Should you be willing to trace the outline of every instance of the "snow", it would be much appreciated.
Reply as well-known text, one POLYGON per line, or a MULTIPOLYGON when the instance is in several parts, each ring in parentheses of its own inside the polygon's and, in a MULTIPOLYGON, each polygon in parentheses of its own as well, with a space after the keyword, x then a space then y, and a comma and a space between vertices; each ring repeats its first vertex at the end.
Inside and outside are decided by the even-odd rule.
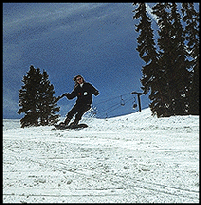
POLYGON ((84 117, 81 123, 87 123, 90 127, 80 130, 54 130, 52 126, 40 127, 20 128, 19 120, 8 119, 3 121, 3 203, 91 203, 89 202, 99 203, 199 203, 199 116, 175 116, 167 118, 159 118, 151 116, 150 108, 140 112, 114 118, 104 119, 88 118, 84 117))

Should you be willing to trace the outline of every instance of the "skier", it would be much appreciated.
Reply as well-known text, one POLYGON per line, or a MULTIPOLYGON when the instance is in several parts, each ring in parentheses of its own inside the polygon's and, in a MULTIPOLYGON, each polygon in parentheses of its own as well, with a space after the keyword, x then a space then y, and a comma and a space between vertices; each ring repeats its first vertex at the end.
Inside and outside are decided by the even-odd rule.
POLYGON ((75 119, 74 122, 71 123, 70 126, 77 125, 78 123, 81 119, 84 113, 90 110, 92 102, 92 95, 93 93, 96 97, 99 93, 90 83, 86 82, 85 82, 84 78, 80 75, 76 75, 74 78, 75 85, 72 93, 70 93, 62 94, 65 96, 70 100, 76 97, 78 97, 74 106, 68 113, 66 118, 64 122, 60 123, 61 126, 67 126, 70 122, 74 115, 75 115, 75 119))

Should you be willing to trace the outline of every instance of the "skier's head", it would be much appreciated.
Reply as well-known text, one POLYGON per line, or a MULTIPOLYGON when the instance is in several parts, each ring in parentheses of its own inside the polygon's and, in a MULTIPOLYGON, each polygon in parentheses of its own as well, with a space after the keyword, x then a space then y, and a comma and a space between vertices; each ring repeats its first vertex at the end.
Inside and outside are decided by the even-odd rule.
POLYGON ((78 82, 81 78, 84 82, 84 78, 80 75, 76 75, 73 80, 76 82, 77 81, 78 82))
POLYGON ((84 79, 81 75, 76 75, 73 80, 75 81, 75 87, 79 84, 81 84, 86 81, 84 79))

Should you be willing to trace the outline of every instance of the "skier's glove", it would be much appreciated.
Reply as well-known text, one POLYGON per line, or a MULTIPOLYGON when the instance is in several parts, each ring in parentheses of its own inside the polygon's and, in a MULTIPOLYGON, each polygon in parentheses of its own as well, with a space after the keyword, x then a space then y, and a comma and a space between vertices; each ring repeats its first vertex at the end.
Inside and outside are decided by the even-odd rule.
POLYGON ((55 99, 55 103, 63 97, 66 95, 64 94, 63 94, 59 96, 54 98, 55 99))
POLYGON ((99 92, 97 91, 96 90, 94 94, 95 96, 99 95, 99 92))

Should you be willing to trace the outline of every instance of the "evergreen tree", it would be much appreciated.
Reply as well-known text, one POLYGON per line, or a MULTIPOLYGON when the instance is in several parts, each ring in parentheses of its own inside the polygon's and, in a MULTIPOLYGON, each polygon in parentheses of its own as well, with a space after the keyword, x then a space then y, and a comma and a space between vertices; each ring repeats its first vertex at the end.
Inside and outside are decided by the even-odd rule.
POLYGON ((40 125, 52 125, 56 123, 59 116, 60 115, 54 113, 59 112, 59 107, 56 107, 55 99, 54 94, 55 94, 54 87, 51 83, 50 85, 50 81, 48 80, 49 76, 46 71, 43 71, 42 76, 41 83, 41 87, 39 97, 39 101, 38 105, 39 113, 40 125))
POLYGON ((49 125, 53 124, 57 122, 58 115, 54 113, 59 111, 59 109, 54 102, 55 97, 53 96, 55 92, 54 91, 54 87, 49 82, 47 73, 44 71, 42 75, 39 68, 36 69, 32 66, 30 66, 30 69, 26 76, 24 76, 22 81, 24 84, 22 87, 19 91, 19 105, 20 109, 19 109, 18 113, 25 113, 25 115, 20 121, 22 129, 23 127, 43 125, 49 125))
POLYGON ((189 100, 189 113, 198 115, 199 113, 199 56, 200 58, 199 51, 199 42, 200 44, 199 35, 199 12, 197 12, 194 8, 194 4, 192 3, 182 3, 182 6, 183 20, 186 24, 185 27, 185 38, 187 42, 186 46, 186 50, 187 48, 189 55, 190 60, 191 59, 190 66, 191 76, 190 87, 189 96, 188 94, 189 100))
POLYGON ((178 12, 177 13, 177 8, 175 3, 169 4, 171 3, 158 3, 152 8, 154 14, 158 16, 159 29, 158 34, 159 34, 158 45, 160 49, 160 55, 159 59, 158 64, 163 71, 163 77, 164 81, 162 89, 165 102, 165 112, 159 116, 167 116, 176 115, 187 114, 188 110, 187 106, 188 102, 187 99, 187 95, 189 84, 189 73, 187 69, 188 63, 186 60, 186 53, 184 45, 183 30, 180 20, 180 16, 178 12))
POLYGON ((139 3, 137 8, 133 11, 135 12, 134 19, 140 19, 139 23, 136 27, 136 31, 140 33, 138 39, 138 45, 136 49, 139 53, 140 57, 145 61, 146 65, 142 67, 143 76, 141 80, 144 92, 146 94, 151 90, 149 97, 151 101, 150 106, 152 113, 157 115, 159 117, 165 117, 176 115, 195 114, 199 112, 199 92, 198 88, 199 82, 199 36, 198 21, 199 17, 198 13, 194 10, 193 3, 183 3, 183 14, 185 15, 183 19, 186 23, 186 29, 184 33, 183 23, 180 14, 178 11, 176 3, 164 2, 166 3, 158 3, 152 8, 153 12, 152 13, 157 16, 158 32, 157 46, 154 42, 150 19, 147 16, 146 7, 146 3, 139 3), (189 60, 189 56, 194 59, 190 62, 189 60), (195 100, 192 99, 194 95, 195 100))
POLYGON ((38 91, 40 88, 41 75, 39 69, 36 69, 32 66, 31 66, 29 71, 25 77, 24 75, 22 82, 25 84, 21 87, 23 88, 19 90, 19 106, 21 107, 18 112, 19 114, 21 113, 25 113, 25 116, 20 120, 21 126, 22 127, 33 126, 37 126, 38 124, 37 102, 38 101, 37 97, 38 91))
POLYGON ((187 58, 188 53, 186 51, 184 42, 185 40, 184 35, 184 31, 181 22, 181 16, 178 12, 176 3, 172 3, 170 9, 171 7, 171 17, 170 19, 172 24, 171 35, 171 43, 172 43, 174 47, 173 46, 172 56, 175 57, 171 60, 173 60, 174 82, 174 88, 172 98, 172 107, 174 112, 172 113, 175 115, 182 115, 189 114, 189 105, 188 96, 190 81, 190 74, 188 70, 189 66, 189 62, 187 58))
POLYGON ((160 68, 161 72, 161 78, 163 79, 163 83, 161 85, 161 90, 163 98, 163 107, 161 110, 157 110, 157 116, 159 117, 163 117, 170 116, 170 102, 168 84, 167 70, 170 70, 169 65, 169 60, 167 56, 168 50, 170 50, 169 46, 170 46, 169 42, 170 38, 170 30, 171 26, 168 13, 166 11, 166 7, 169 5, 165 3, 158 3, 152 8, 153 12, 153 14, 157 15, 158 21, 158 25, 160 30, 158 31, 159 37, 158 41, 158 45, 160 49, 159 54, 158 64, 160 68))
POLYGON ((155 46, 153 31, 151 27, 151 21, 147 15, 146 7, 146 3, 138 3, 138 7, 134 10, 135 14, 132 19, 140 19, 140 21, 138 25, 136 25, 136 31, 141 33, 137 39, 138 41, 138 45, 136 49, 139 53, 140 57, 144 60, 146 64, 142 69, 143 76, 141 80, 142 85, 143 85, 142 89, 143 89, 145 94, 147 94, 150 89, 151 91, 149 97, 151 101, 150 108, 153 114, 157 114, 158 117, 164 114, 165 112, 165 103, 164 96, 162 88, 163 88, 165 82, 163 76, 163 71, 159 65, 158 64, 158 58, 159 58, 158 54, 156 50, 156 44, 155 46))

